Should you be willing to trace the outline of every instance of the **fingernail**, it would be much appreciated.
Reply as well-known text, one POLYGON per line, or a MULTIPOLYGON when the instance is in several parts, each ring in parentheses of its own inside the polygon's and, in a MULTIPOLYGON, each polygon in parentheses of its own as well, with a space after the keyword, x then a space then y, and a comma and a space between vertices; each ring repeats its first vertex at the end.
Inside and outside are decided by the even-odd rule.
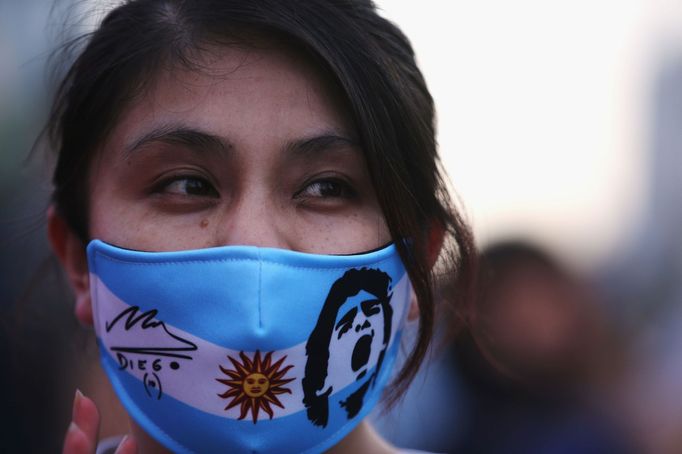
POLYGON ((74 422, 72 421, 69 426, 67 430, 67 432, 70 432, 81 431, 80 427, 74 422))
POLYGON ((82 402, 83 395, 81 391, 78 389, 76 389, 74 399, 72 413, 72 419, 75 420, 77 419, 77 415, 79 415, 81 402, 82 402))
POLYGON ((129 434, 126 434, 118 445, 116 450, 114 454, 137 452, 137 448, 135 444, 134 438, 130 437, 129 434))

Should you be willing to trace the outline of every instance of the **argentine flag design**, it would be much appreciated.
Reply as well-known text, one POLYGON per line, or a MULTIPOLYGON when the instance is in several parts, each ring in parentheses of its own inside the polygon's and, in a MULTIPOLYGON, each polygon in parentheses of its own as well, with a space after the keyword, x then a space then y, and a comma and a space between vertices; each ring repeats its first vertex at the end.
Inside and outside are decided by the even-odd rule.
POLYGON ((175 252, 144 252, 125 250, 94 239, 87 247, 95 326, 102 364, 126 410, 144 430, 174 452, 277 452, 321 452, 337 443, 365 417, 377 402, 390 376, 410 298, 410 282, 394 245, 365 254, 342 256, 307 254, 292 251, 244 246, 234 246, 175 252))

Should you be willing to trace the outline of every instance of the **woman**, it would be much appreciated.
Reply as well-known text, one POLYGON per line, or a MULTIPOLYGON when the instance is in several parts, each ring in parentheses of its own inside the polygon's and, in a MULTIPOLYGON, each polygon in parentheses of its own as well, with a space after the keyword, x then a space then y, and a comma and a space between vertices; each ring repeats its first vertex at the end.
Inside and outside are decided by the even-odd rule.
MULTIPOLYGON (((398 398, 416 372, 430 342, 434 322, 433 269, 437 260, 456 268, 461 298, 469 291, 474 253, 470 233, 448 200, 436 153, 433 104, 406 38, 366 0, 285 2, 277 1, 141 0, 127 2, 109 13, 72 66, 59 90, 49 127, 58 155, 53 203, 48 215, 48 236, 75 292, 77 318, 96 329, 103 366, 131 418, 131 436, 121 443, 122 452, 158 452, 163 449, 192 452, 393 452, 363 421, 386 385, 405 318, 419 319, 419 336, 409 357, 389 389, 388 402, 398 398)), ((77 393, 73 419, 64 444, 65 452, 94 452, 99 414, 91 401, 77 393)))

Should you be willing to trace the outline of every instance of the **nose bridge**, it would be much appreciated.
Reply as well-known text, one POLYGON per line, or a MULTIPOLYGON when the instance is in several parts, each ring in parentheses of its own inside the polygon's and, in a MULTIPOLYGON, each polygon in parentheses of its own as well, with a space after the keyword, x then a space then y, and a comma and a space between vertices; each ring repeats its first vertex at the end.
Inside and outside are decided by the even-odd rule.
POLYGON ((226 211, 219 226, 220 231, 219 240, 222 245, 243 245, 264 247, 287 248, 287 240, 279 228, 279 219, 280 214, 272 200, 264 189, 252 188, 236 199, 226 211))
POLYGON ((364 312, 360 310, 356 316, 355 321, 355 332, 359 332, 368 328, 372 325, 371 324, 368 318, 364 312))

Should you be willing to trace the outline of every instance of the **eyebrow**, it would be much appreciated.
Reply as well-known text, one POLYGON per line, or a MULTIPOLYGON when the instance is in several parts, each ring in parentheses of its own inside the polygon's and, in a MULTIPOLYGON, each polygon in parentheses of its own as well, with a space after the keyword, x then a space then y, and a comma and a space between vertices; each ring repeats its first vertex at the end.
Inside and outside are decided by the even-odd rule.
POLYGON ((381 302, 379 299, 373 299, 369 300, 362 301, 360 305, 363 313, 367 316, 373 315, 380 312, 380 309, 376 306, 379 306, 381 302))
MULTIPOLYGON (((357 313, 358 312, 357 307, 354 307, 346 313, 339 321, 336 325, 334 329, 338 329, 343 325, 348 325, 352 324, 353 320, 354 320, 357 313)), ((348 327, 344 327, 346 331, 342 331, 339 335, 339 336, 349 329, 348 327)))
POLYGON ((210 150, 222 152, 227 152, 232 149, 232 144, 219 136, 194 128, 179 125, 165 125, 154 129, 136 140, 126 148, 126 155, 134 153, 150 143, 157 142, 183 145, 195 150, 210 150))
MULTIPOLYGON (((126 155, 132 154, 151 143, 158 142, 170 144, 177 144, 187 146, 192 149, 200 150, 226 152, 232 150, 233 146, 230 142, 219 136, 195 128, 182 125, 165 125, 154 129, 132 142, 132 144, 126 147, 126 155)), ((348 148, 357 150, 358 145, 357 141, 333 131, 327 131, 320 134, 291 141, 284 146, 284 151, 305 157, 312 157, 324 151, 331 151, 335 149, 348 148)))
POLYGON ((315 136, 307 137, 288 142, 285 146, 285 151, 305 157, 312 157, 324 151, 331 151, 335 149, 348 148, 358 150, 358 144, 356 140, 339 134, 333 131, 327 131, 315 136))

